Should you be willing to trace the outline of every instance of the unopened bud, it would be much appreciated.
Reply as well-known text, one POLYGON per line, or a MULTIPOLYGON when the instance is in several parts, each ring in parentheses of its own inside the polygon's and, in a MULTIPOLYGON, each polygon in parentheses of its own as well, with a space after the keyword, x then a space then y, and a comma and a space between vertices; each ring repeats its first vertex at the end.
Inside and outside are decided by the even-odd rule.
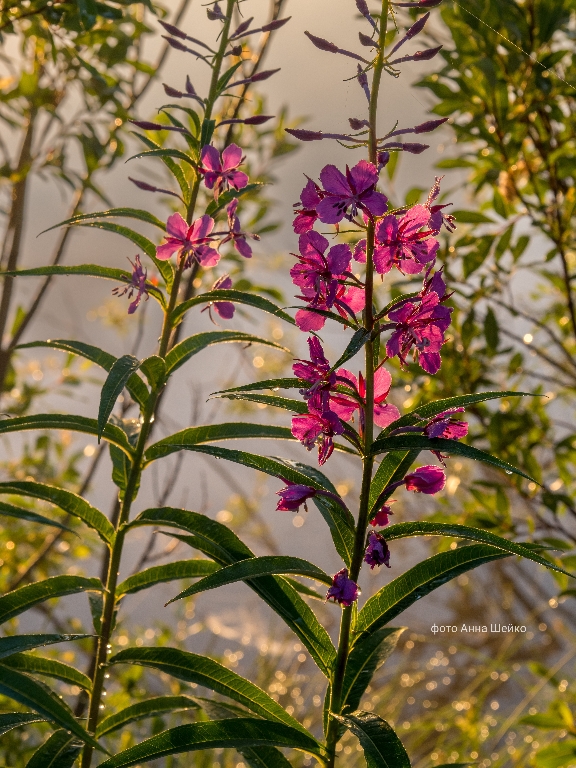
POLYGON ((306 36, 308 37, 315 46, 321 50, 334 53, 338 53, 340 49, 336 45, 324 39, 311 34, 307 31, 305 31, 306 36))
POLYGON ((429 60, 436 56, 438 52, 442 49, 443 45, 441 45, 434 48, 416 52, 413 57, 415 61, 420 61, 429 60))
POLYGON ((302 129, 286 129, 286 132, 293 136, 301 141, 315 141, 322 140, 323 136, 322 132, 318 131, 313 131, 302 129))
POLYGON ((446 122, 449 118, 444 118, 436 120, 429 121, 414 127, 414 133, 418 134, 421 133, 430 132, 434 130, 441 125, 446 122))

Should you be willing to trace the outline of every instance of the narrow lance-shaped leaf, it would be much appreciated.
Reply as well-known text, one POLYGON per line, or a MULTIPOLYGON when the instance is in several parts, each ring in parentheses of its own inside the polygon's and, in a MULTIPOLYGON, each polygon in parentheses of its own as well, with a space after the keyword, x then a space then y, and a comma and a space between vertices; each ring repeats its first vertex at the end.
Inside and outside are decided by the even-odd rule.
POLYGON ((198 684, 232 699, 268 721, 280 722, 308 735, 308 731, 279 704, 260 688, 218 662, 208 657, 169 647, 150 647, 146 648, 127 648, 110 658, 109 664, 125 663, 154 668, 177 679, 198 684))
POLYGON ((205 559, 191 559, 183 561, 177 561, 158 566, 152 567, 129 577, 118 585, 116 592, 118 597, 127 594, 132 594, 160 583, 164 583, 187 578, 195 578, 207 576, 220 570, 220 566, 211 560, 205 559))
POLYGON ((296 378, 281 378, 277 379, 273 379, 256 382, 211 393, 211 397, 215 397, 224 396, 228 394, 255 391, 267 389, 273 390, 282 389, 297 389, 308 388, 310 383, 305 380, 296 378))
POLYGON ((0 659, 10 656, 13 654, 30 650, 39 647, 52 644, 77 640, 92 637, 91 635, 79 634, 29 634, 27 635, 16 635, 0 638, 0 659))
POLYGON ((43 601, 53 598, 85 591, 102 591, 102 584, 99 579, 65 575, 61 575, 48 578, 42 581, 20 587, 0 597, 0 624, 5 622, 43 601))
POLYGON ((368 339, 371 332, 363 328, 361 328, 354 333, 344 352, 332 367, 330 371, 334 371, 356 355, 361 350, 368 339))
POLYGON ((410 522, 391 525, 386 530, 386 540, 390 541, 396 539, 417 536, 432 536, 436 535, 454 537, 486 543, 503 550, 509 554, 517 555, 531 560, 550 569, 564 574, 576 579, 576 574, 570 573, 544 558, 531 548, 521 543, 511 541, 490 532, 475 528, 456 524, 431 522, 410 522))
POLYGON ((121 207, 93 213, 80 214, 65 220, 45 230, 40 235, 59 227, 78 224, 93 219, 111 218, 124 217, 136 219, 153 225, 164 231, 166 227, 165 223, 149 212, 145 210, 121 207))
POLYGON ((195 306, 218 301, 227 301, 254 307, 277 317, 294 326, 295 320, 283 310, 271 301, 261 296, 233 289, 220 289, 201 294, 179 304, 172 313, 172 319, 174 323, 184 316, 188 310, 195 306))
POLYGON ((69 731, 91 746, 101 751, 105 751, 101 745, 91 737, 77 721, 72 713, 64 704, 58 696, 45 685, 22 673, 7 667, 1 664, 0 677, 0 693, 5 696, 33 710, 46 719, 69 731))
POLYGON ((383 501, 382 493, 388 485, 402 479, 418 456, 419 451, 395 451, 386 455, 381 462, 372 480, 370 487, 369 497, 370 517, 376 512, 378 503, 383 501))
MULTIPOLYGON (((51 339, 46 341, 35 341, 20 345, 16 348, 20 349, 27 348, 44 347, 61 350, 65 352, 80 356, 98 365, 108 372, 110 372, 113 366, 117 362, 117 358, 109 353, 95 346, 73 340, 51 339)), ((131 396, 140 406, 144 407, 148 399, 149 393, 143 381, 134 373, 128 379, 126 383, 126 387, 131 396)))
POLYGON ((291 574, 305 576, 330 586, 333 580, 324 571, 308 561, 298 558, 286 556, 264 556, 249 559, 227 566, 201 580, 177 595, 170 603, 180 599, 228 584, 264 576, 291 574))
POLYGON ((335 717, 358 738, 363 749, 366 760, 367 768, 410 768, 411 764, 405 749, 397 735, 388 723, 373 712, 358 710, 349 714, 335 717))
POLYGON ((31 510, 15 506, 4 502, 0 502, 0 516, 16 518, 22 520, 55 527, 73 534, 78 535, 68 527, 58 522, 33 512, 31 510))
POLYGON ((132 355, 124 355, 115 361, 104 384, 101 393, 98 417, 98 442, 100 442, 104 428, 113 409, 117 399, 126 385, 129 378, 140 367, 140 361, 132 355))
POLYGON ((347 660, 343 686, 342 700, 345 708, 344 712, 358 709, 362 697, 374 674, 384 663, 391 654, 396 646, 399 638, 405 628, 398 628, 384 627, 355 645, 347 660))
POLYGON ((22 672, 34 675, 38 674, 60 680, 68 684, 77 686, 87 691, 91 690, 92 685, 90 679, 86 675, 72 667, 57 660, 45 658, 31 654, 25 653, 18 653, 5 658, 3 662, 4 665, 22 672))
POLYGON ((0 736, 15 728, 36 722, 44 722, 45 718, 37 714, 14 712, 16 713, 0 713, 0 736))
MULTIPOLYGON (((0 434, 30 430, 46 430, 50 429, 74 431, 86 434, 98 435, 98 425, 96 420, 85 417, 66 414, 40 414, 0 420, 0 434)), ((107 423, 101 435, 109 442, 116 445, 128 455, 132 456, 133 450, 124 431, 112 424, 107 423)))
POLYGON ((191 709, 199 709, 198 703, 193 699, 183 695, 178 696, 161 696, 141 701, 103 719, 96 728, 95 736, 99 738, 131 723, 139 720, 191 709))
POLYGON ((223 330, 225 331, 209 331, 196 334, 186 339, 173 347, 166 357, 167 372, 171 373, 176 370, 192 357, 208 347, 215 344, 235 342, 240 342, 248 344, 257 344, 269 346, 284 352, 288 351, 285 347, 263 338, 245 332, 223 330))
POLYGON ((103 541, 110 544, 114 541, 115 533, 114 528, 105 515, 86 501, 82 497, 67 490, 31 481, 13 481, 0 483, 0 495, 4 494, 17 495, 42 500, 55 505, 69 514, 80 519, 90 527, 97 531, 103 541))
POLYGON ((69 275, 100 277, 125 283, 131 279, 131 274, 125 270, 92 264, 84 264, 82 265, 65 266, 57 265, 2 272, 2 275, 19 277, 26 276, 50 276, 69 275))
POLYGON ((252 393, 244 392, 246 393, 234 393, 218 395, 218 397, 233 400, 240 400, 259 403, 282 409, 292 413, 303 414, 309 413, 307 403, 301 400, 296 400, 275 396, 252 393))
POLYGON ((39 747, 34 753, 28 762, 25 768, 72 768, 80 752, 83 745, 78 743, 77 739, 65 730, 58 730, 49 736, 46 742, 39 747))
POLYGON ((173 754, 182 754, 194 751, 221 748, 230 748, 240 750, 247 747, 268 746, 276 746, 295 749, 317 755, 323 754, 316 741, 297 730, 281 723, 276 723, 253 718, 232 718, 218 721, 203 722, 180 726, 168 730, 120 753, 100 764, 99 768, 121 768, 149 762, 173 754))
POLYGON ((415 602, 452 579, 487 562, 509 556, 505 551, 488 545, 475 544, 437 554, 419 563, 381 589, 369 599, 359 613, 356 624, 354 643, 358 642, 387 624, 415 602))

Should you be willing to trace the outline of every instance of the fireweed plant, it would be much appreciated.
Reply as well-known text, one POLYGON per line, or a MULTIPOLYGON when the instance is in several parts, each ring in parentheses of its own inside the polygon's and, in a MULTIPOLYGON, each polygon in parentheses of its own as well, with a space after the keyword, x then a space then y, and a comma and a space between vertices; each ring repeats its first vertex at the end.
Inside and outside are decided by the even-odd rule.
MULTIPOLYGON (((46 343, 87 357, 108 370, 97 419, 60 414, 6 418, 0 421, 0 433, 42 428, 67 429, 95 435, 109 443, 120 505, 112 522, 80 495, 32 481, 0 483, 1 493, 49 501, 94 529, 110 551, 107 579, 62 575, 24 586, 0 598, 0 618, 4 623, 49 598, 89 591, 98 646, 88 674, 27 652, 50 643, 82 640, 86 635, 8 635, 0 639, 0 692, 27 710, 0 714, 0 729, 6 730, 42 719, 55 729, 33 758, 38 765, 90 767, 96 758, 101 768, 141 765, 171 755, 216 748, 235 748, 251 767, 281 768, 292 764, 278 748, 300 751, 333 768, 345 728, 359 737, 369 768, 406 768, 411 762, 394 730, 376 714, 359 708, 372 676, 392 651, 402 630, 388 626, 400 612, 437 587, 480 564, 518 554, 559 571, 533 547, 460 525, 420 522, 389 523, 394 490, 434 494, 444 488, 444 461, 454 453, 522 475, 511 465, 459 442, 468 426, 456 417, 467 405, 517 393, 489 392, 430 403, 403 415, 386 399, 392 380, 385 361, 396 355, 405 366, 411 353, 430 375, 440 369, 440 352, 451 316, 442 272, 434 267, 440 229, 454 224, 440 203, 437 180, 425 205, 394 211, 377 187, 380 172, 394 151, 421 152, 426 146, 397 139, 405 134, 433 131, 439 120, 402 130, 394 126, 380 139, 377 118, 382 73, 397 75, 398 62, 431 58, 438 49, 403 55, 396 53, 425 27, 428 12, 401 34, 396 25, 396 7, 407 7, 417 12, 439 4, 438 0, 391 4, 385 0, 378 14, 371 14, 364 0, 355 3, 369 26, 359 38, 367 53, 360 55, 308 34, 316 47, 358 60, 356 78, 368 101, 367 118, 351 118, 351 135, 292 130, 300 140, 335 139, 352 148, 366 148, 368 157, 343 171, 330 164, 305 185, 294 223, 300 252, 290 273, 304 303, 293 318, 266 298, 233 289, 231 278, 218 270, 223 248, 251 258, 250 234, 242 228, 242 204, 252 185, 242 168, 244 152, 231 140, 230 125, 265 122, 265 115, 214 119, 216 101, 247 81, 237 76, 247 35, 282 27, 283 18, 256 29, 249 18, 232 25, 237 0, 227 0, 225 7, 209 4, 208 15, 219 27, 216 48, 164 24, 172 47, 192 52, 213 70, 208 95, 201 98, 188 79, 181 90, 166 85, 167 95, 179 103, 163 109, 168 123, 136 122, 143 130, 169 130, 183 137, 187 150, 158 146, 144 135, 145 155, 162 158, 176 181, 180 208, 163 223, 147 212, 126 208, 78 216, 64 224, 95 222, 136 242, 149 263, 138 253, 129 272, 89 264, 60 270, 115 279, 132 315, 151 296, 164 310, 157 352, 141 361, 128 354, 118 358, 76 341, 46 343), (131 593, 183 577, 200 579, 173 600, 244 580, 297 636, 327 680, 323 737, 312 733, 263 690, 210 657, 171 647, 134 647, 111 653, 118 608, 131 593), (234 341, 275 345, 265 339, 237 331, 214 330, 178 340, 177 329, 192 308, 207 308, 214 318, 232 319, 237 302, 259 308, 308 333, 310 359, 294 362, 295 378, 270 380, 217 393, 220 397, 242 398, 296 412, 291 428, 239 422, 188 428, 154 443, 150 440, 154 417, 168 380, 185 362, 211 344, 234 341), (284 481, 277 510, 296 510, 310 499, 326 521, 343 566, 333 577, 304 559, 285 556, 258 557, 225 525, 191 510, 163 507, 132 514, 144 469, 154 461, 186 449, 259 470, 284 481), (307 464, 211 445, 229 438, 297 439, 325 465, 335 449, 357 458, 362 466, 362 486, 356 518, 323 472, 307 464), (113 713, 102 712, 105 685, 122 663, 148 668, 210 690, 219 699, 180 695, 155 696, 113 713), (438 535, 473 542, 432 556, 386 585, 358 609, 361 565, 396 567, 390 541, 417 535, 438 535), (164 527, 205 557, 155 566, 118 583, 124 545, 135 527, 164 527), (114 734, 136 720, 177 712, 197 712, 197 721, 173 727, 113 755, 114 734), (306 601, 324 596, 292 577, 309 577, 328 587, 324 598, 341 607, 341 624, 337 647, 306 601), (379 308, 375 277, 395 271, 424 278, 421 290, 379 308), (353 333, 340 360, 331 365, 316 334, 330 319, 353 333), (72 708, 36 677, 36 673, 74 681, 89 694, 88 706, 72 708), (159 245, 107 218, 134 217, 162 229, 159 245), (124 388, 140 408, 140 418, 122 421, 110 415, 124 388), (214 290, 195 296, 186 291, 192 276, 215 269, 214 290), (356 243, 330 242, 319 227, 355 237, 356 243), (363 350, 365 363, 358 375, 342 366, 363 350), (265 393, 285 388, 302 390, 302 401, 265 393), (422 450, 438 461, 412 468, 422 450), (353 258, 365 270, 360 278, 350 270, 353 258), (154 265, 158 279, 147 271, 154 265)), ((136 180, 141 189, 156 189, 146 181, 136 180)), ((251 80, 264 79, 273 73, 259 72, 251 80)))

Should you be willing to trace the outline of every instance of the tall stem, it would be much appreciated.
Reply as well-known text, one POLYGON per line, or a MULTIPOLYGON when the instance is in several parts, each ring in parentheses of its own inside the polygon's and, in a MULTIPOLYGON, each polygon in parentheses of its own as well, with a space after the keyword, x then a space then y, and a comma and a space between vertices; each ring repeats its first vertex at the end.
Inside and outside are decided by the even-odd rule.
MULTIPOLYGON (((161 389, 151 393, 142 416, 142 426, 132 460, 132 465, 117 522, 115 539, 110 555, 101 628, 95 660, 92 690, 88 712, 87 730, 93 734, 97 726, 104 684, 107 654, 114 623, 114 615, 117 602, 116 591, 126 529, 125 525, 129 520, 132 503, 136 497, 143 468, 144 452, 160 396, 161 389)), ((212 77, 203 120, 210 120, 217 97, 216 89, 228 41, 232 13, 236 0, 227 0, 227 8, 226 21, 223 25, 219 49, 214 59, 212 77)), ((176 271, 168 305, 166 309, 159 344, 158 356, 165 358, 170 348, 173 328, 173 312, 176 306, 186 259, 183 255, 176 271)), ((195 177, 192 185, 186 219, 190 224, 194 216, 200 183, 199 176, 195 177)), ((93 750, 89 745, 85 745, 82 757, 82 768, 90 768, 93 750)))
MULTIPOLYGON (((364 450, 361 492, 353 555, 349 575, 352 580, 357 582, 362 565, 364 555, 369 512, 369 494, 373 468, 373 459, 371 452, 373 440, 374 418, 374 342, 371 338, 365 345, 365 367, 366 405, 364 415, 364 450)), ((377 167, 377 119, 378 99, 384 63, 384 52, 388 18, 389 0, 382 0, 382 10, 380 19, 379 52, 374 64, 369 111, 369 161, 377 167)), ((334 714, 340 714, 343 706, 342 698, 344 677, 350 648, 350 638, 352 626, 353 605, 342 610, 339 640, 331 691, 330 712, 334 714)), ((374 326, 373 302, 375 225, 371 218, 367 230, 365 297, 366 302, 363 318, 363 325, 366 330, 372 331, 374 326)), ((336 757, 336 748, 340 735, 340 723, 333 717, 329 723, 326 737, 328 756, 327 768, 334 768, 336 757)))

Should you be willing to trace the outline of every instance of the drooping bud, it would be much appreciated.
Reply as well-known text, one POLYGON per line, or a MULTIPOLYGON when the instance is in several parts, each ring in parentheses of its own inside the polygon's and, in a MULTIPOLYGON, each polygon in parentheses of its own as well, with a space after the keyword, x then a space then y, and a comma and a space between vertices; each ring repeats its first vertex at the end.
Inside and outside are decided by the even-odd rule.
POLYGON ((166 95, 172 98, 182 98, 185 94, 178 90, 164 83, 162 83, 166 95))
POLYGON ((369 123, 367 120, 363 120, 355 118, 349 118, 349 124, 353 130, 359 130, 365 127, 369 127, 369 123))
POLYGON ((377 25, 374 19, 370 13, 366 0, 356 0, 356 6, 358 10, 369 22, 373 26, 376 31, 377 29, 377 25))
POLYGON ((378 42, 374 40, 366 34, 359 32, 359 39, 361 44, 367 47, 378 47, 378 42))
POLYGON ((314 131, 303 129, 285 129, 287 133, 293 136, 297 139, 301 141, 318 141, 323 139, 323 135, 321 131, 314 131))
POLYGON ((271 32, 275 31, 285 25, 292 17, 286 17, 288 18, 273 21, 261 27, 261 32, 271 32))
POLYGON ((445 117, 440 119, 428 121, 417 126, 415 126, 414 131, 415 134, 430 132, 434 130, 447 121, 449 118, 445 117))
POLYGON ((159 20, 160 25, 170 34, 181 39, 186 39, 187 37, 186 33, 181 30, 177 27, 164 21, 159 20))

